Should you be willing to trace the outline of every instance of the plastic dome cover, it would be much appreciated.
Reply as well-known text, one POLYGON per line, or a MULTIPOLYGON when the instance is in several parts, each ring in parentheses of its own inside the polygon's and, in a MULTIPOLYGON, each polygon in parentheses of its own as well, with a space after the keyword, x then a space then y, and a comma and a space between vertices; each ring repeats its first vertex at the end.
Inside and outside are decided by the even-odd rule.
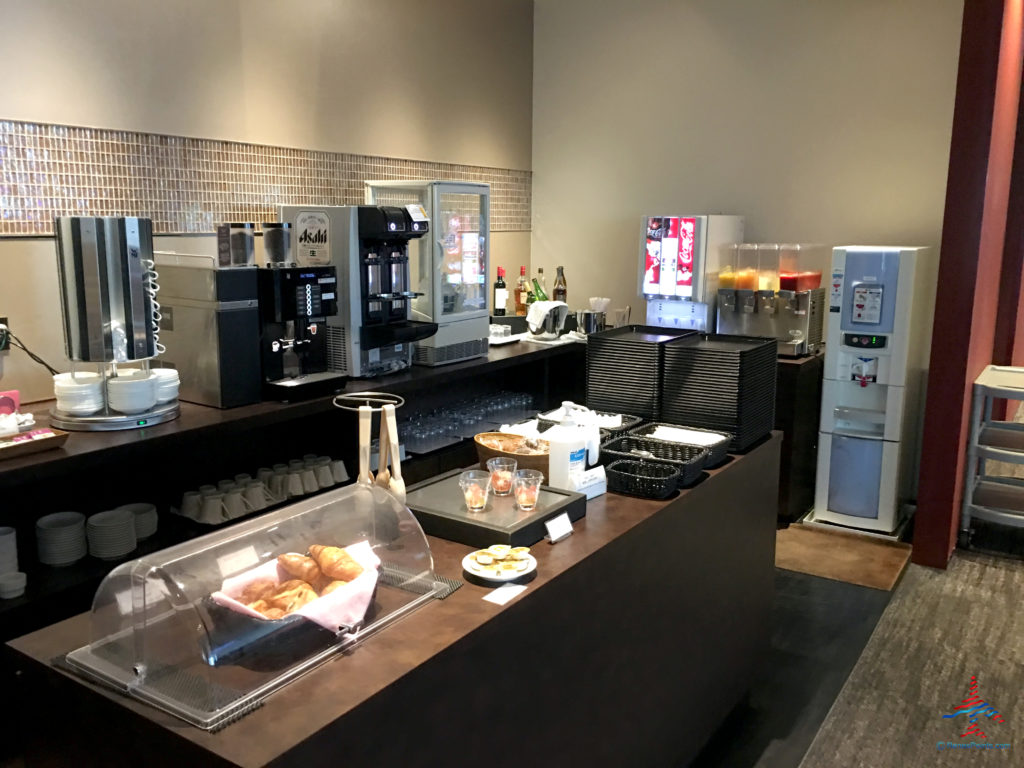
POLYGON ((239 715, 290 680, 426 602, 447 587, 435 580, 431 553, 423 531, 411 512, 383 488, 349 485, 117 566, 101 583, 92 606, 90 644, 67 654, 68 665, 84 676, 100 680, 202 728, 214 728, 239 715), (245 614, 219 603, 214 594, 255 569, 274 569, 278 555, 291 552, 305 554, 312 545, 350 547, 365 542, 380 561, 375 585, 363 620, 330 628, 295 612, 276 621, 245 614))

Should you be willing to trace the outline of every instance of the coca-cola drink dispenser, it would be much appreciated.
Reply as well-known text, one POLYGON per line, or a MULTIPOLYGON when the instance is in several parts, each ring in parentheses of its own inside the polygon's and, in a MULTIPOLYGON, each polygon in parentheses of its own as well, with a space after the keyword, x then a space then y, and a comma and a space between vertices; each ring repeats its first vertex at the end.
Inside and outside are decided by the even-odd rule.
POLYGON ((640 294, 647 302, 646 321, 648 325, 693 329, 708 331, 715 328, 715 302, 721 251, 730 245, 743 241, 744 217, 728 215, 667 215, 663 216, 645 216, 642 221, 639 285, 640 294))

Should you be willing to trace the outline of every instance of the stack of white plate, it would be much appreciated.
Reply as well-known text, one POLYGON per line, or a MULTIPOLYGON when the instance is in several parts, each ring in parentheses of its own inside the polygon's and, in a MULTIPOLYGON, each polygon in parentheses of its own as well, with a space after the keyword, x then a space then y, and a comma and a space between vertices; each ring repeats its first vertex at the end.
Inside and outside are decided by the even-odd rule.
POLYGON ((106 560, 119 559, 136 549, 136 541, 134 513, 124 509, 115 509, 94 514, 88 518, 86 528, 89 545, 89 553, 95 557, 106 560))
POLYGON ((76 512, 59 512, 39 518, 36 524, 37 551, 40 562, 47 565, 56 566, 68 565, 79 560, 87 554, 87 545, 85 529, 85 516, 76 512))
POLYGON ((142 413, 151 409, 156 405, 156 377, 145 371, 126 371, 107 380, 107 395, 110 408, 119 412, 127 414, 133 414, 142 413))
POLYGON ((172 368, 157 368, 152 370, 152 372, 156 379, 156 397, 157 403, 162 404, 170 402, 178 398, 180 381, 178 371, 172 368))
POLYGON ((16 532, 14 528, 10 527, 0 527, 0 574, 15 572, 18 570, 18 562, 16 540, 16 532))
POLYGON ((102 409, 104 405, 102 378, 96 373, 62 373, 53 376, 57 410, 71 415, 80 416, 90 415, 102 409))
POLYGON ((155 505, 148 503, 130 503, 116 508, 114 511, 122 510, 130 512, 134 517, 134 522, 136 541, 141 541, 157 533, 158 515, 155 505))

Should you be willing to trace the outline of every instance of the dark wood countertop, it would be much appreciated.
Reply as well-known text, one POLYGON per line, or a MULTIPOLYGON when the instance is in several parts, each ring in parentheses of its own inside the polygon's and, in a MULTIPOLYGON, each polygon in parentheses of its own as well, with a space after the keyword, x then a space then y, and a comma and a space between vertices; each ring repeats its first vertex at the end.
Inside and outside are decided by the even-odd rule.
MULTIPOLYGON (((497 616, 536 595, 575 566, 670 505, 674 514, 703 498, 708 504, 729 481, 728 476, 748 465, 770 478, 773 470, 760 468, 764 462, 776 462, 780 433, 773 436, 744 455, 733 458, 692 488, 667 501, 650 501, 610 494, 589 501, 586 517, 575 524, 575 534, 553 546, 541 541, 532 548, 538 560, 537 575, 525 592, 503 607, 481 600, 491 590, 467 583, 445 600, 431 602, 372 637, 348 653, 335 658, 272 695, 263 706, 221 731, 210 734, 139 702, 73 678, 130 713, 167 732, 169 737, 186 740, 234 765, 263 766, 332 724, 423 664, 485 626, 497 616)), ((89 641, 89 615, 85 613, 8 643, 23 667, 29 661, 46 666, 59 675, 66 675, 49 665, 52 659, 89 641)), ((474 548, 429 536, 437 574, 452 577, 461 576, 461 559, 474 548)), ((774 513, 770 511, 770 524, 774 526, 774 513)), ((777 476, 777 463, 771 464, 777 476)))
MULTIPOLYGON (((213 434, 226 435, 294 419, 332 412, 332 396, 290 403, 266 402, 229 409, 221 409, 184 402, 180 402, 180 417, 172 421, 146 428, 107 432, 72 432, 64 446, 58 449, 0 461, 0 488, 9 487, 25 482, 35 482, 67 472, 100 466, 138 449, 141 445, 167 447, 213 434)), ((343 392, 386 391, 404 395, 423 388, 552 358, 583 353, 583 344, 569 344, 554 346, 520 342, 491 348, 486 357, 439 367, 414 366, 400 373, 373 379, 352 379, 346 383, 343 392)), ((47 425, 52 401, 33 404, 29 409, 40 424, 47 425)))

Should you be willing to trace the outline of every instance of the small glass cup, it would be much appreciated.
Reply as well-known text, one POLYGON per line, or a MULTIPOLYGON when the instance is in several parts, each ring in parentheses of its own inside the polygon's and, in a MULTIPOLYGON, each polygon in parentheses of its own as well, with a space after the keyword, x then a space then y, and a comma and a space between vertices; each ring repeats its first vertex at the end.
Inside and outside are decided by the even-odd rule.
POLYGON ((524 511, 531 511, 536 505, 538 499, 540 487, 545 477, 539 470, 521 469, 514 473, 513 487, 517 506, 524 511))
POLYGON ((470 470, 461 473, 459 481, 467 508, 471 512, 480 512, 486 507, 488 494, 490 490, 490 472, 482 470, 470 470))
POLYGON ((517 461, 511 458, 503 457, 495 457, 487 460, 486 465, 490 473, 490 487, 495 496, 509 496, 512 492, 513 477, 517 467, 517 461))

